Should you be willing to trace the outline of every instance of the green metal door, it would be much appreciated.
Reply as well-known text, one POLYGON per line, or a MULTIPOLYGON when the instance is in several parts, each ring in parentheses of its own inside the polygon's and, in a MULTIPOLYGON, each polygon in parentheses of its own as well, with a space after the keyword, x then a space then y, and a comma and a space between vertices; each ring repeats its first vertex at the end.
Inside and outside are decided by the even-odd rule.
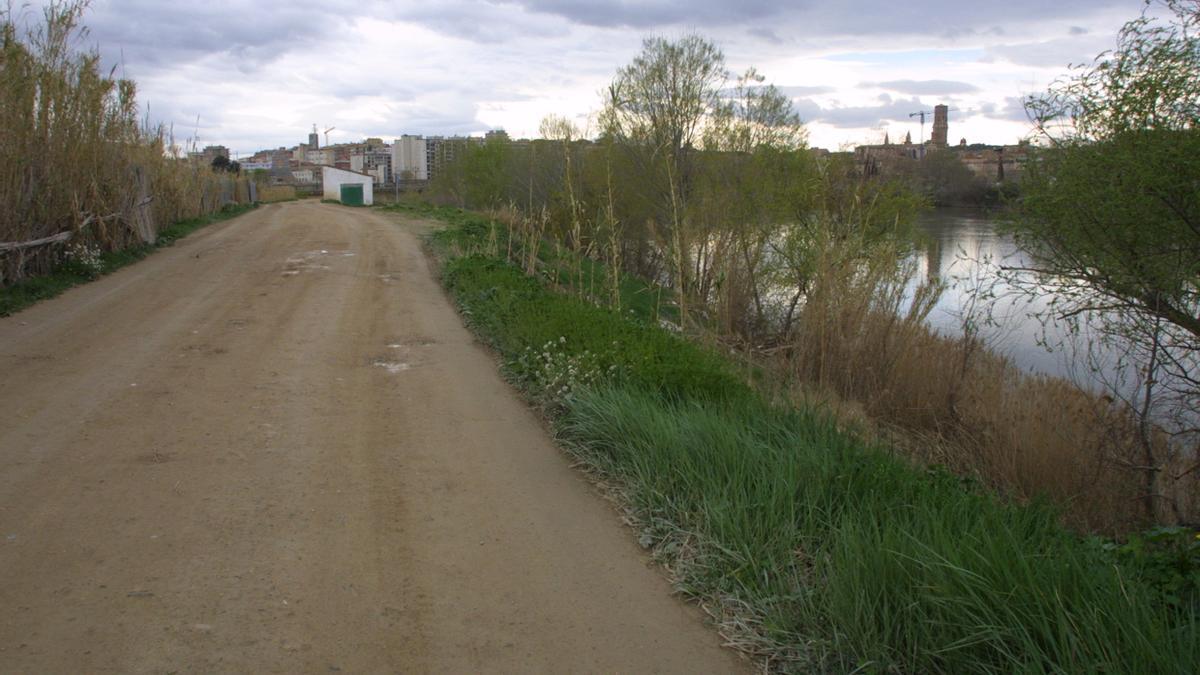
POLYGON ((340 201, 345 205, 358 206, 362 206, 364 202, 363 186, 360 184, 342 184, 340 187, 340 201))

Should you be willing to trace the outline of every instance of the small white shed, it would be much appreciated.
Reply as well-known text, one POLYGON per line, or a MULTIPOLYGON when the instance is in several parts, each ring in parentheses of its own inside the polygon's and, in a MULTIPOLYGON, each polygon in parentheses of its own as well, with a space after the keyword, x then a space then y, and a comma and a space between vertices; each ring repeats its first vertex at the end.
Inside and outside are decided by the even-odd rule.
POLYGON ((371 175, 326 166, 322 167, 323 197, 327 199, 336 200, 348 205, 364 205, 369 206, 373 204, 373 179, 371 175))

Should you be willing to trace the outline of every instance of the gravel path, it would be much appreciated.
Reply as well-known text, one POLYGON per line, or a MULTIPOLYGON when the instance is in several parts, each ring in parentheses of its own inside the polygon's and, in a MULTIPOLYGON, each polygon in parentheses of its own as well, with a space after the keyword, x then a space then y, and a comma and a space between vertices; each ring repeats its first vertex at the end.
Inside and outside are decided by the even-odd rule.
POLYGON ((130 267, 0 322, 0 672, 108 672, 732 672, 748 669, 653 568, 610 506, 573 470, 532 415, 498 376, 492 358, 473 341, 432 277, 414 234, 420 222, 308 201, 268 206, 205 230, 130 267))

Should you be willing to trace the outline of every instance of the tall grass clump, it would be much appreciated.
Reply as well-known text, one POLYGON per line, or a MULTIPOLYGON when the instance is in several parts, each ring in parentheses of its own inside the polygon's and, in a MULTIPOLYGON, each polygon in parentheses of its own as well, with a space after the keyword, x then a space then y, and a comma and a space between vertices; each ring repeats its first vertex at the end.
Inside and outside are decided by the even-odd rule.
POLYGON ((790 660, 793 667, 892 672, 994 673, 1005 672, 1191 672, 1200 662, 1195 606, 1181 611, 1161 602, 1137 568, 1119 568, 1102 547, 1066 532, 1046 505, 1011 506, 944 471, 921 471, 837 429, 833 421, 811 411, 777 409, 756 401, 729 403, 665 401, 654 393, 630 387, 600 387, 576 395, 559 430, 576 453, 618 486, 684 588, 723 609, 727 628, 751 625, 760 650, 790 660))
POLYGON ((46 5, 42 21, 23 31, 11 7, 0 7, 0 129, 0 242, 12 245, 0 247, 0 285, 49 272, 66 260, 68 249, 84 250, 92 257, 154 242, 162 224, 206 216, 239 199, 239 189, 230 178, 216 176, 209 168, 182 160, 168 131, 139 119, 135 82, 102 71, 98 52, 77 50, 76 43, 87 33, 80 24, 88 2, 77 0, 46 5))
MULTIPOLYGON (((991 487, 1017 499, 1050 498, 1058 504, 1067 520, 1084 532, 1127 532, 1154 522, 1154 515, 1141 508, 1142 480, 1132 467, 1139 451, 1137 419, 1127 409, 1064 379, 1029 373, 988 348, 975 330, 958 337, 939 336, 925 321, 942 291, 937 281, 912 285, 916 262, 894 238, 865 243, 828 226, 816 228, 803 244, 809 258, 806 296, 779 340, 760 360, 796 398, 825 397, 852 402, 886 436, 913 458, 982 479, 991 487)), ((1196 484, 1185 476, 1179 486, 1196 484)))

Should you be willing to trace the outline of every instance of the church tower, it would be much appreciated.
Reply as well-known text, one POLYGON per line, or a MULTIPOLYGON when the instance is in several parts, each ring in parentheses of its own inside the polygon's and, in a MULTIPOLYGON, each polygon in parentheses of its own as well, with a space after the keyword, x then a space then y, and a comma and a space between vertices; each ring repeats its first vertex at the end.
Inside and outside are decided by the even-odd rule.
POLYGON ((948 106, 942 104, 934 106, 934 117, 931 142, 935 147, 946 147, 948 144, 948 106))

